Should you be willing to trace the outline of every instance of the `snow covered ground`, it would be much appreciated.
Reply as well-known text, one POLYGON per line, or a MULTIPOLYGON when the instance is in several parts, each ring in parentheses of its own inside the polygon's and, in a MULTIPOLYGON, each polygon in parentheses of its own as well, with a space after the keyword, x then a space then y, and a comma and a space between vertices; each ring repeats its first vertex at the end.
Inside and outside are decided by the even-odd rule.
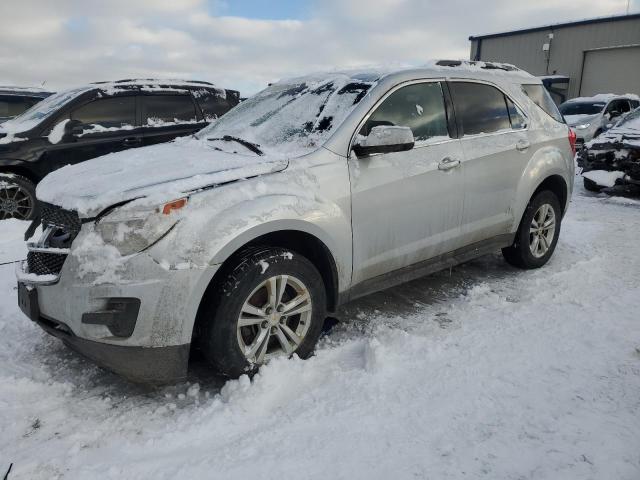
MULTIPOLYGON (((579 186, 551 263, 541 270, 525 272, 508 267, 497 254, 440 274, 363 299, 340 312, 341 321, 322 342, 315 357, 307 361, 281 359, 266 366, 251 382, 246 378, 225 383, 196 363, 188 383, 154 391, 134 386, 93 366, 30 323, 17 309, 12 264, 0 267, 0 476, 14 463, 9 479, 185 479, 192 478, 241 479, 298 478, 323 479, 595 479, 638 480, 640 472, 640 204, 590 195, 579 186)), ((0 223, 0 263, 23 256, 21 238, 24 222, 0 223)))

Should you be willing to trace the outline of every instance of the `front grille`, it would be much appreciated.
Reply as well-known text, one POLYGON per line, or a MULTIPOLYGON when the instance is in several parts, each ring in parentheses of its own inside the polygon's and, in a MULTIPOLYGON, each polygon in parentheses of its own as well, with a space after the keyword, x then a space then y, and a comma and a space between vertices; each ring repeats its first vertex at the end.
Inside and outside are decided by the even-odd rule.
POLYGON ((44 242, 32 251, 28 251, 27 262, 28 272, 37 275, 58 275, 60 272, 66 259, 67 255, 59 252, 51 253, 44 251, 48 248, 65 249, 70 248, 71 244, 81 230, 81 221, 77 213, 45 202, 40 202, 39 207, 43 232, 51 228, 50 234, 45 238, 43 238, 44 242))
POLYGON ((39 205, 42 224, 44 229, 49 225, 58 227, 62 229, 67 233, 71 235, 71 240, 75 239, 81 228, 81 222, 77 212, 66 210, 54 205, 40 201, 39 205))
POLYGON ((28 271, 33 274, 40 275, 55 275, 59 274, 66 259, 67 255, 65 254, 55 254, 36 251, 32 251, 28 253, 27 258, 28 271))

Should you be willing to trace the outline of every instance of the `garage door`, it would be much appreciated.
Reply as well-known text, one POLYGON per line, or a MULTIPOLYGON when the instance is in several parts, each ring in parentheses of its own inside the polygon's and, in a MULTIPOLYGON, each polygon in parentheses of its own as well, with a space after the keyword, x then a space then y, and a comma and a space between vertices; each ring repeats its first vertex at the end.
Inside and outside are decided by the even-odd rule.
POLYGON ((640 46, 633 46, 587 51, 585 55, 582 82, 579 95, 588 96, 600 93, 633 93, 640 94, 640 46))

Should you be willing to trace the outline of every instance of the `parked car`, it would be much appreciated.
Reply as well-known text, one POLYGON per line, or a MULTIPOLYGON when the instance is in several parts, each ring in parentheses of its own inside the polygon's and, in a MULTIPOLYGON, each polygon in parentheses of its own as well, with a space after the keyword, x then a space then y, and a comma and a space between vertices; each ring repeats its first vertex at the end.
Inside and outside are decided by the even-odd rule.
POLYGON ((244 102, 197 135, 165 144, 103 157, 50 173, 38 187, 43 234, 29 246, 28 259, 17 268, 20 307, 41 327, 101 365, 137 382, 165 382, 185 378, 191 346, 198 346, 212 365, 225 375, 236 377, 279 355, 311 356, 327 312, 350 300, 501 249, 508 262, 523 269, 542 267, 553 254, 571 192, 574 175, 573 136, 539 79, 513 67, 499 64, 440 61, 418 69, 320 74, 277 82, 244 102))
POLYGON ((39 88, 33 88, 5 86, 0 86, 0 124, 22 113, 34 105, 53 93, 39 88))
POLYGON ((636 95, 626 94, 628 95, 600 94, 592 97, 581 97, 575 98, 561 104, 559 108, 567 123, 576 132, 578 145, 580 146, 598 136, 620 120, 631 111, 640 105, 640 98, 636 95))
POLYGON ((36 212, 35 185, 47 174, 65 165, 78 163, 106 154, 137 147, 165 142, 180 136, 193 134, 236 105, 239 100, 239 92, 217 88, 209 82, 143 79, 96 83, 64 91, 51 96, 12 120, 0 125, 0 220, 12 217, 23 219, 33 218, 36 212))
POLYGON ((583 170, 582 174, 585 188, 592 191, 622 196, 640 196, 640 107, 624 118, 608 131, 590 142, 578 154, 578 164, 583 170))

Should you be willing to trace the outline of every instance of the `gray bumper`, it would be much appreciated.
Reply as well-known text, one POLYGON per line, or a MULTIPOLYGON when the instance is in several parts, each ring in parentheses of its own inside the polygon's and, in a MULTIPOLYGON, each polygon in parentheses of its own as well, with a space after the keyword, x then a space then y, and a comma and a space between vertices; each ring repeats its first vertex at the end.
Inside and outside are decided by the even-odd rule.
POLYGON ((190 344, 150 348, 146 347, 122 346, 92 341, 75 336, 64 323, 40 316, 35 322, 50 334, 62 340, 66 345, 105 369, 111 371, 137 383, 156 384, 174 383, 186 379, 187 372, 190 344))

